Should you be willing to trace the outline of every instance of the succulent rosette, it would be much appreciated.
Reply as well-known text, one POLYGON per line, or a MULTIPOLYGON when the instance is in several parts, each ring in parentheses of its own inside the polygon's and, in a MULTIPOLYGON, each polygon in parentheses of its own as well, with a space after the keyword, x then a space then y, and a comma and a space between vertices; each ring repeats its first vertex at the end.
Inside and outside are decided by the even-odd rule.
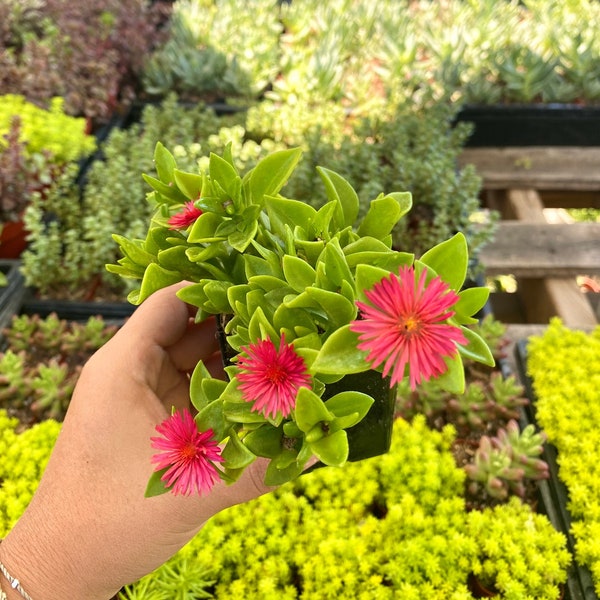
MULTIPOLYGON (((383 193, 371 201, 367 212, 359 219, 359 197, 351 185, 336 172, 317 166, 324 185, 324 201, 320 209, 286 197, 281 192, 302 157, 300 148, 273 152, 243 176, 238 173, 229 146, 223 156, 211 155, 206 172, 192 173, 179 170, 172 155, 159 143, 154 154, 157 176, 143 175, 152 189, 148 197, 156 208, 145 239, 129 239, 114 235, 124 257, 106 268, 125 277, 139 279, 142 283, 128 298, 137 305, 159 288, 184 280, 193 282, 178 293, 182 300, 196 307, 198 321, 218 314, 231 358, 225 368, 227 380, 214 379, 200 362, 189 381, 198 432, 210 432, 222 452, 211 464, 227 482, 235 480, 258 455, 270 459, 265 482, 276 485, 300 476, 313 456, 325 465, 341 466, 349 459, 349 435, 369 414, 377 399, 353 386, 339 392, 343 378, 374 372, 385 378, 388 390, 406 376, 412 387, 433 378, 450 391, 461 393, 464 388, 463 356, 491 365, 494 360, 484 340, 469 328, 490 293, 483 287, 464 287, 469 261, 466 238, 460 232, 418 257, 392 248, 392 228, 412 207, 410 192, 383 193)), ((164 468, 153 475, 147 493, 160 493, 177 485, 172 476, 165 477, 167 466, 156 460, 164 468)))

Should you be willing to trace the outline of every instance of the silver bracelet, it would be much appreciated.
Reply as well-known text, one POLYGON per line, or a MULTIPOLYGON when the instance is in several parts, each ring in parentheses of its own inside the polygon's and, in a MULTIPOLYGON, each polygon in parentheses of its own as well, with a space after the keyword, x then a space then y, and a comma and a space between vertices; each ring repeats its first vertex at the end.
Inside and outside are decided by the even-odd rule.
MULTIPOLYGON (((3 563, 0 562, 0 571, 9 583, 12 589, 16 590, 25 600, 33 600, 25 591, 22 587, 19 580, 11 575, 7 570, 3 563)), ((0 600, 7 600, 6 593, 0 590, 0 600)), ((2 541, 0 539, 0 544, 2 541)))

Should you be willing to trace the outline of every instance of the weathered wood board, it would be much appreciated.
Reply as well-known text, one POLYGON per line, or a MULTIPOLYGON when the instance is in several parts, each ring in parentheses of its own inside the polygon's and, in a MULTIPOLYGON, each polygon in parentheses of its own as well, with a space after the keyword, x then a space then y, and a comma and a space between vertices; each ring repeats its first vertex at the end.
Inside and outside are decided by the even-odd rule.
POLYGON ((464 148, 457 162, 461 168, 468 164, 473 164, 483 179, 483 188, 490 189, 530 188, 539 190, 596 192, 600 190, 600 147, 508 147, 504 148, 464 148))
POLYGON ((494 241, 483 248, 480 258, 488 275, 512 274, 518 277, 540 278, 547 277, 567 277, 581 275, 600 275, 600 223, 545 224, 522 221, 503 221, 499 223, 494 241))

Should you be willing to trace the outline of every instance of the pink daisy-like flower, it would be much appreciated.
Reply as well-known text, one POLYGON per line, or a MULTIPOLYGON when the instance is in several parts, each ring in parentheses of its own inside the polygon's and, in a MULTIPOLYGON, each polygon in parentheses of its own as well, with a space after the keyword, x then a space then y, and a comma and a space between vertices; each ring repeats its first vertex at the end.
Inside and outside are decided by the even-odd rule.
POLYGON ((408 364, 411 389, 415 390, 417 383, 443 374, 447 369, 443 358, 455 356, 457 349, 456 344, 466 344, 467 340, 459 328, 442 322, 454 315, 452 308, 458 300, 458 295, 437 275, 426 285, 426 269, 417 281, 414 267, 402 266, 397 276, 391 275, 383 279, 364 293, 371 304, 356 302, 361 314, 361 319, 351 322, 350 329, 360 334, 358 348, 368 352, 367 359, 375 369, 383 363, 383 377, 391 373, 391 386, 401 381, 408 364))
POLYGON ((184 208, 170 217, 168 223, 170 229, 184 229, 193 224, 202 214, 202 210, 196 207, 193 201, 185 202, 184 208))
POLYGON ((151 446, 160 451, 151 458, 156 471, 167 469, 160 479, 171 489, 175 495, 189 495, 195 492, 199 494, 208 493, 220 477, 214 463, 223 461, 220 448, 214 439, 212 428, 204 432, 199 431, 195 421, 189 410, 186 409, 182 412, 177 412, 156 426, 156 430, 163 437, 151 437, 151 446))
POLYGON ((285 336, 282 336, 278 350, 270 339, 262 340, 241 349, 246 355, 241 355, 238 364, 241 371, 238 375, 239 387, 245 400, 254 403, 253 408, 254 412, 260 412, 267 417, 275 418, 279 412, 286 418, 294 407, 298 390, 302 387, 310 387, 311 378, 307 371, 305 362, 295 351, 292 345, 285 343, 285 336))

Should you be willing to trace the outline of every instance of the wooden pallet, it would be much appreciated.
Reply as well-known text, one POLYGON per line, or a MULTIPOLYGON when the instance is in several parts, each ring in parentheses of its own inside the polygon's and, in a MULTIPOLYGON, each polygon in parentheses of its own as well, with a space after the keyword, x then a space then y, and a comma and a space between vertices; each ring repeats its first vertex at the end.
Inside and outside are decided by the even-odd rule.
POLYGON ((484 247, 480 257, 488 275, 514 275, 517 280, 519 309, 524 313, 525 323, 546 323, 553 316, 559 316, 566 325, 574 327, 590 327, 598 322, 591 304, 576 282, 576 277, 582 275, 600 275, 600 223, 548 223, 546 208, 600 208, 600 149, 542 148, 522 148, 486 149, 466 149, 461 158, 461 167, 469 162, 475 165, 484 180, 482 198, 485 205, 499 211, 502 218, 493 242, 484 247))

